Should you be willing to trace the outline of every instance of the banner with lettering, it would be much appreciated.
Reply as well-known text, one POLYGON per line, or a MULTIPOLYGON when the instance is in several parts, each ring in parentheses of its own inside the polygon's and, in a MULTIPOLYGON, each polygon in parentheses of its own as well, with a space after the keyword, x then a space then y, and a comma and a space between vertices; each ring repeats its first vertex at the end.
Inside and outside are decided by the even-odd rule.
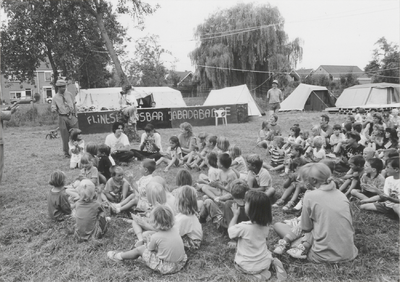
MULTIPOLYGON (((156 129, 161 128, 178 128, 181 123, 188 122, 195 126, 215 125, 215 118, 214 111, 222 109, 226 110, 228 124, 235 123, 240 123, 247 122, 248 116, 248 104, 236 104, 232 105, 204 106, 199 106, 175 108, 138 108, 138 118, 137 129, 143 129, 146 124, 150 123, 154 125, 156 129)), ((99 112, 90 112, 78 113, 79 128, 82 130, 83 134, 101 133, 108 132, 112 132, 112 124, 120 119, 120 115, 119 111, 101 111, 99 112)), ((222 124, 222 120, 219 120, 219 124, 222 124)))

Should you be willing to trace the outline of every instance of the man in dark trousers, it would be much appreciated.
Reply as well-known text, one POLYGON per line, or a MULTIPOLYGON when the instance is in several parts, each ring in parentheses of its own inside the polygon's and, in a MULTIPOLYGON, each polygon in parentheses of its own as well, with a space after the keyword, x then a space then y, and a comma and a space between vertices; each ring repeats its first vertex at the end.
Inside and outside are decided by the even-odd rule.
POLYGON ((51 108, 52 112, 57 112, 59 116, 59 128, 62 140, 64 156, 68 159, 70 157, 69 152, 69 148, 68 144, 69 138, 69 133, 70 129, 74 128, 78 128, 78 122, 76 110, 74 100, 72 94, 66 91, 66 80, 60 79, 56 81, 57 93, 53 98, 51 108))

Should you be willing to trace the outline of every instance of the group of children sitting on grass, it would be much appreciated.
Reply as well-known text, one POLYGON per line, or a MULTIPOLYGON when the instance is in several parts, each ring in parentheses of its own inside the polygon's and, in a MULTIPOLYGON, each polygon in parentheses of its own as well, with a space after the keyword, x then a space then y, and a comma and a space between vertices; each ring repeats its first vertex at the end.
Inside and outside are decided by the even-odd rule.
MULTIPOLYGON (((187 260, 186 251, 197 251, 203 239, 202 223, 210 221, 219 229, 226 230, 230 239, 229 246, 236 248, 235 267, 242 272, 264 280, 270 277, 270 266, 274 266, 279 280, 287 278, 282 263, 272 253, 282 255, 285 251, 294 258, 306 258, 314 262, 336 262, 353 260, 358 252, 354 244, 354 232, 348 197, 360 200, 361 209, 398 214, 400 185, 397 135, 387 134, 381 143, 376 137, 380 134, 365 132, 379 123, 375 113, 371 122, 367 119, 361 123, 348 124, 352 118, 342 126, 326 127, 329 117, 324 114, 321 118, 321 127, 312 129, 311 133, 303 132, 297 124, 290 129, 290 136, 282 138, 276 114, 263 124, 257 142, 271 157, 269 163, 257 154, 242 156, 240 147, 230 144, 226 137, 210 136, 204 133, 199 134, 198 148, 180 159, 177 164, 186 166, 178 171, 176 178, 176 188, 172 190, 162 177, 153 175, 157 165, 171 160, 161 158, 157 161, 145 158, 140 165, 141 178, 134 182, 124 179, 124 168, 112 164, 107 146, 99 145, 97 152, 88 144, 80 159, 81 174, 72 185, 66 186, 65 174, 59 170, 52 173, 50 183, 54 187, 49 191, 48 202, 49 216, 56 220, 61 220, 70 215, 75 219, 75 236, 80 240, 102 237, 107 230, 109 218, 108 209, 113 214, 130 214, 131 232, 136 234, 137 240, 134 249, 123 252, 109 251, 106 256, 117 262, 140 257, 150 268, 163 274, 174 273, 182 269, 187 260), (301 213, 300 217, 274 224, 273 228, 281 238, 275 246, 273 252, 269 251, 266 240, 272 221, 272 208, 282 206, 284 211, 301 213), (276 189, 272 187, 272 179, 269 171, 282 171, 275 176, 285 178, 282 195, 272 206, 272 202, 276 189), (207 174, 201 173, 194 184, 189 170, 207 168, 207 174), (343 178, 334 177, 332 171, 349 169, 343 178)), ((172 149, 177 140, 169 140, 172 149)))

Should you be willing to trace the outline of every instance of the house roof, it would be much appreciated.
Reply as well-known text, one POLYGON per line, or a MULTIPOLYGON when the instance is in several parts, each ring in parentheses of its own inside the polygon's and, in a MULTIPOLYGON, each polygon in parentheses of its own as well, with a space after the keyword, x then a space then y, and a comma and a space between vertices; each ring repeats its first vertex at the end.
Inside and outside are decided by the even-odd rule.
POLYGON ((317 69, 322 68, 327 72, 330 74, 334 75, 337 74, 345 74, 349 73, 360 74, 360 75, 364 73, 359 67, 355 66, 351 66, 335 65, 322 65, 317 69))
POLYGON ((302 68, 295 71, 300 75, 306 75, 306 76, 310 74, 313 70, 314 69, 308 69, 302 68))
POLYGON ((177 74, 180 79, 178 83, 176 84, 179 85, 188 77, 190 76, 188 75, 193 75, 193 72, 192 71, 188 71, 180 72, 176 71, 175 73, 177 74))

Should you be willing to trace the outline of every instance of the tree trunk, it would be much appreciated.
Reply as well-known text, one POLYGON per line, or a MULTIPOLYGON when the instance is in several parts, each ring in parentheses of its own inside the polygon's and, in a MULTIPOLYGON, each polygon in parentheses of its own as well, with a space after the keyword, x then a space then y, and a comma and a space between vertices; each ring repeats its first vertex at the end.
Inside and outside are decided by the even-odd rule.
POLYGON ((54 61, 53 55, 52 54, 51 49, 48 44, 46 44, 47 52, 47 56, 49 60, 51 67, 53 71, 53 85, 55 88, 55 92, 59 91, 58 90, 58 88, 56 86, 56 82, 58 78, 58 72, 57 67, 54 61))
POLYGON ((119 77, 121 82, 121 86, 125 86, 125 85, 129 84, 128 81, 127 77, 123 71, 121 64, 117 55, 115 51, 112 43, 105 28, 103 20, 102 13, 98 11, 96 14, 96 20, 102 36, 105 42, 106 46, 107 49, 115 66, 116 71, 119 77))

